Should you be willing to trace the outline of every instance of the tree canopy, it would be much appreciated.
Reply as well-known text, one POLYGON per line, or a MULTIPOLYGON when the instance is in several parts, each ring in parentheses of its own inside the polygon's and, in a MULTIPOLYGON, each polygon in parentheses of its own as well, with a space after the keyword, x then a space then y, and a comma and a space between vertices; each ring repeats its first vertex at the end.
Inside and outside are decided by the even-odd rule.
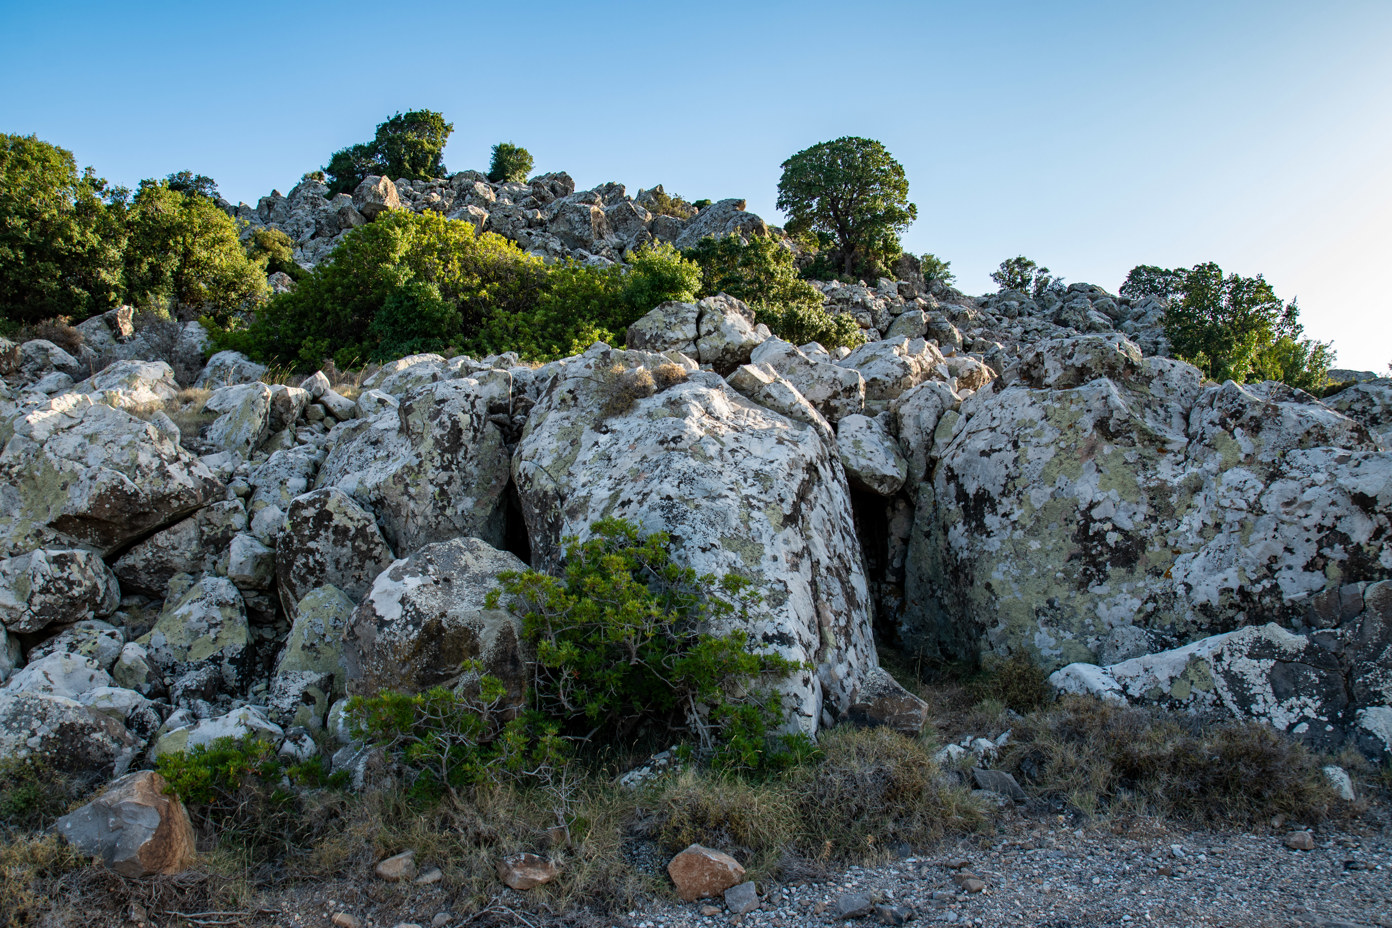
POLYGON ((118 304, 122 296, 122 250, 125 238, 118 208, 112 206, 105 183, 89 170, 79 175, 72 153, 31 136, 0 135, 0 319, 23 324, 63 315, 77 321, 118 304))
POLYGON ((1159 297, 1169 301, 1163 321, 1175 355, 1199 367, 1208 378, 1220 381, 1280 380, 1291 386, 1313 391, 1322 389, 1327 383, 1329 368, 1334 359, 1331 345, 1304 338, 1296 301, 1284 302, 1260 274, 1254 277, 1225 274, 1219 265, 1210 261, 1187 269, 1167 269, 1143 264, 1132 269, 1121 289, 1121 295, 1134 298, 1159 297))
POLYGON ((525 182, 533 166, 533 157, 526 149, 509 142, 502 142, 493 146, 490 167, 487 177, 492 182, 525 182))
POLYGON ((835 260, 845 275, 868 272, 870 277, 876 275, 901 252, 898 235, 918 216, 916 206, 908 201, 908 182, 903 168, 878 141, 855 137, 844 137, 833 141, 820 143, 793 155, 782 164, 777 207, 791 217, 786 228, 792 234, 817 236, 835 248, 835 260))
POLYGON ((1002 262, 998 269, 990 274, 991 279, 1003 290, 1013 290, 1028 294, 1037 299, 1049 290, 1062 287, 1062 278, 1055 278, 1047 267, 1043 267, 1025 256, 1017 256, 1002 262))
POLYGON ((454 126, 440 114, 426 109, 397 114, 377 126, 374 139, 370 142, 353 145, 334 153, 325 169, 331 196, 340 193, 351 193, 367 175, 382 175, 390 178, 429 179, 444 176, 446 172, 441 155, 454 126))

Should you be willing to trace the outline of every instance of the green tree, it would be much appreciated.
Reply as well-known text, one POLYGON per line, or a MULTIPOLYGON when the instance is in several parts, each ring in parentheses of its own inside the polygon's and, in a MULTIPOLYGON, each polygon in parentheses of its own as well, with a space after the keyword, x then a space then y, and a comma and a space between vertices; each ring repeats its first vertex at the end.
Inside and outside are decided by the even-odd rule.
POLYGON ((1040 266, 1024 255, 1002 261, 997 271, 991 273, 991 278, 1003 290, 1013 290, 1028 294, 1037 299, 1049 290, 1062 288, 1063 279, 1052 277, 1049 268, 1040 266))
POLYGON ((444 351, 465 344, 493 313, 521 314, 533 307, 544 287, 547 273, 541 260, 523 252, 516 244, 493 233, 477 233, 471 223, 447 219, 433 212, 392 211, 348 234, 329 259, 307 275, 293 292, 278 295, 259 308, 249 328, 221 335, 219 342, 269 362, 313 367, 331 356, 342 368, 372 360, 386 360, 417 351, 444 351))
POLYGON ((179 304, 224 318, 232 311, 246 307, 264 297, 266 288, 264 264, 250 257, 240 241, 236 222, 204 195, 179 193, 162 182, 143 180, 128 210, 125 261, 128 298, 141 305, 179 304))
POLYGON ((303 278, 308 272, 293 259, 293 242, 286 233, 278 229, 263 226, 253 229, 245 244, 248 255, 251 259, 264 265, 268 274, 282 272, 297 281, 303 278))
POLYGON ((788 232, 798 235, 826 235, 835 245, 837 259, 846 275, 862 271, 878 272, 901 252, 898 236, 917 215, 916 206, 908 201, 908 184, 903 167, 894 159, 880 142, 856 137, 844 137, 833 141, 820 143, 793 155, 783 163, 777 207, 789 215, 788 232))
POLYGON ((925 253, 920 260, 920 269, 924 280, 928 282, 939 281, 946 285, 951 285, 956 279, 955 273, 950 270, 950 262, 942 260, 932 253, 925 253))
POLYGON ((0 321, 27 323, 63 315, 77 321, 119 304, 123 291, 121 252, 125 234, 120 219, 120 191, 108 192, 105 183, 88 170, 80 175, 71 152, 29 136, 0 135, 0 321))
POLYGON ((1197 365, 1210 380, 1225 381, 1280 380, 1291 386, 1312 391, 1320 390, 1327 384, 1327 372, 1334 359, 1330 345, 1303 338, 1297 303, 1282 301, 1260 274, 1252 277, 1224 273, 1220 266, 1210 261, 1187 269, 1168 269, 1144 265, 1132 269, 1122 287, 1122 295, 1137 298, 1152 296, 1169 300, 1163 323, 1175 356, 1197 365))
POLYGON ((373 142, 354 145, 334 153, 324 170, 327 176, 330 196, 340 193, 351 193, 367 175, 382 175, 390 178, 429 179, 445 176, 446 170, 442 162, 442 152, 454 127, 439 113, 427 110, 420 110, 397 114, 377 126, 373 142))
POLYGON ((493 183, 508 182, 525 182, 533 167, 533 158, 526 149, 507 141, 493 145, 488 179, 493 183))
POLYGON ((214 201, 218 196, 217 184, 212 178, 186 170, 168 175, 165 181, 166 187, 179 193, 199 195, 214 201))

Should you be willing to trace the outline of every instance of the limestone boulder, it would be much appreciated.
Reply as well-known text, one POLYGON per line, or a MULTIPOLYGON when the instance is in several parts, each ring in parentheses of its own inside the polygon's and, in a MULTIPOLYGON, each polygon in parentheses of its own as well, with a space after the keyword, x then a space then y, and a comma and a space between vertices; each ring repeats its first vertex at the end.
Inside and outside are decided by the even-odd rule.
POLYGON ((12 676, 4 688, 8 692, 19 693, 48 694, 79 700, 82 695, 97 688, 109 686, 113 683, 112 679, 93 658, 65 654, 51 654, 36 660, 32 660, 12 676))
POLYGON ((1384 450, 1392 450, 1392 378, 1382 378, 1359 383, 1323 400, 1327 406, 1364 425, 1384 450))
POLYGON ((357 186, 352 195, 352 206, 369 222, 375 219, 385 211, 402 208, 402 202, 396 185, 390 178, 370 174, 357 186))
POLYGON ((54 822, 54 830, 84 855, 100 859, 103 865, 127 878, 135 879, 156 875, 174 875, 190 867, 196 856, 196 836, 183 804, 167 791, 168 785, 159 774, 152 771, 140 771, 123 776, 113 782, 101 796, 54 822))
POLYGON ((795 387, 826 420, 834 424, 845 416, 864 412, 866 397, 866 386, 864 378, 859 371, 827 360, 814 359, 797 347, 779 338, 769 338, 751 352, 751 364, 758 365, 766 364, 795 387))
POLYGON ((149 423, 78 394, 64 394, 13 421, 14 433, 0 452, 0 554, 15 555, 58 542, 92 547, 107 555, 225 495, 222 483, 197 459, 193 457, 149 423))
POLYGON ((292 501, 277 539, 276 579, 282 606, 290 619, 294 621, 299 600, 316 588, 331 585, 355 602, 361 600, 379 574, 396 560, 373 515, 337 486, 305 493, 292 501))
POLYGON ((236 384, 216 389, 204 404, 204 411, 217 414, 217 418, 206 428, 206 440, 214 447, 248 458, 266 439, 271 432, 273 390, 264 383, 256 382, 248 384, 236 384))
POLYGON ((358 420, 336 431, 337 440, 319 471, 314 488, 338 487, 374 514, 388 544, 398 555, 406 555, 429 543, 462 536, 475 536, 500 546, 504 536, 504 490, 508 481, 508 453, 500 427, 490 419, 490 404, 501 392, 506 397, 508 378, 504 372, 432 383, 403 397, 398 409, 386 411, 371 420, 358 420))
POLYGON ((296 605, 291 629, 275 666, 275 677, 302 672, 333 675, 328 688, 334 698, 341 698, 346 692, 347 666, 344 655, 343 642, 357 606, 356 602, 334 586, 324 585, 308 592, 296 605))
POLYGON ((222 500, 200 509, 193 515, 157 532, 129 549, 116 560, 113 570, 125 590, 162 598, 171 578, 180 573, 195 575, 212 572, 220 559, 228 552, 234 539, 247 529, 248 522, 245 508, 240 500, 222 500))
POLYGON ((599 250, 611 231, 606 213, 600 205, 572 201, 562 203, 554 210, 546 227, 547 231, 558 238, 568 248, 592 252, 599 250))
POLYGON ((219 678, 222 686, 234 691, 243 683, 249 657, 250 635, 244 600, 235 585, 228 578, 204 577, 196 581, 186 577, 180 577, 171 582, 168 599, 153 629, 137 641, 146 648, 151 659, 169 678, 206 670, 219 678))
POLYGON ((92 659, 103 671, 110 671, 127 641, 123 629, 104 621, 93 619, 86 619, 67 627, 61 632, 30 649, 28 658, 32 662, 51 655, 66 655, 92 659))
POLYGON ((135 740, 118 721, 67 697, 41 693, 0 691, 0 759, 42 758, 59 771, 83 774, 123 775, 139 747, 135 740))
POLYGON ((343 638, 349 693, 372 694, 383 688, 416 693, 437 685, 451 685, 459 679, 462 662, 478 660, 485 672, 502 680, 515 698, 525 693, 524 655, 520 641, 520 621, 505 610, 488 608, 484 600, 497 585, 498 573, 525 570, 527 566, 515 556, 494 548, 478 538, 466 537, 427 545, 381 573, 359 605, 343 638))
POLYGON ((931 458, 931 477, 918 485, 903 631, 919 648, 960 657, 979 652, 1026 650, 1054 667, 1073 662, 1095 663, 1099 650, 1117 628, 1135 625, 1164 647, 1175 647, 1246 625, 1274 622, 1289 628, 1313 596, 1351 582, 1382 580, 1391 574, 1392 455, 1377 451, 1363 427, 1303 394, 1278 385, 1203 385, 1194 367, 1167 359, 1145 358, 1120 336, 1089 336, 1041 344, 1021 358, 1018 380, 1005 388, 994 382, 963 401, 946 443, 910 451, 931 458))
POLYGON ((267 370, 266 366, 253 362, 239 352, 227 350, 214 353, 202 368, 193 385, 197 388, 212 390, 231 385, 255 383, 266 375, 267 370))
POLYGON ((724 374, 747 362, 753 349, 770 337, 766 327, 755 325, 753 312, 742 302, 723 293, 694 303, 664 303, 629 327, 626 339, 627 347, 656 352, 675 351, 697 360, 702 365, 724 374))
POLYGON ((164 361, 120 360, 111 364, 89 378, 75 385, 73 391, 90 395, 94 401, 120 408, 131 410, 162 406, 174 400, 179 391, 172 367, 164 361))
POLYGON ((829 443, 834 440, 834 433, 829 423, 798 390, 795 386, 781 376, 767 363, 741 365, 725 379, 729 386, 753 402, 796 421, 810 425, 829 443))
POLYGON ((738 235, 743 239, 768 236, 769 232, 767 224, 757 215, 746 211, 747 203, 742 199, 725 199, 703 208, 683 228, 675 241, 675 246, 681 250, 693 247, 709 235, 720 239, 732 234, 738 235))
POLYGON ((120 601, 120 586, 115 575, 97 554, 85 549, 47 548, 0 560, 0 624, 15 633, 34 633, 54 624, 69 624, 88 619, 106 617, 115 611, 120 601))
POLYGON ((67 351, 50 341, 43 339, 32 339, 18 345, 18 360, 11 377, 13 381, 22 384, 31 384, 56 371, 67 375, 75 380, 82 375, 83 367, 81 362, 67 351))
POLYGON ((888 402, 933 376, 937 366, 944 363, 944 358, 935 345, 924 340, 901 338, 871 342, 856 349, 838 363, 845 367, 857 370, 865 380, 865 395, 867 402, 888 402))
POLYGON ((255 737, 267 740, 276 748, 284 735, 282 728, 270 720, 261 708, 245 705, 218 716, 204 719, 189 719, 187 724, 169 727, 160 736, 151 750, 152 760, 171 753, 185 753, 194 747, 207 746, 223 738, 238 740, 255 737))
POLYGON ((893 496, 903 487, 908 475, 908 463, 894 438, 879 420, 862 415, 853 415, 842 419, 837 426, 837 447, 841 462, 853 487, 882 496, 893 496))
POLYGON ((608 379, 608 374, 671 363, 665 356, 596 346, 558 368, 531 413, 514 457, 513 472, 527 520, 534 564, 547 569, 557 566, 565 536, 587 538, 592 524, 604 516, 631 519, 645 532, 666 531, 674 537, 674 559, 704 575, 741 574, 764 599, 749 611, 745 629, 752 642, 815 668, 785 682, 790 722, 809 732, 843 712, 860 673, 875 664, 867 589, 844 473, 833 449, 812 429, 744 399, 715 374, 697 371, 663 389, 615 406, 608 393, 626 378, 608 379))

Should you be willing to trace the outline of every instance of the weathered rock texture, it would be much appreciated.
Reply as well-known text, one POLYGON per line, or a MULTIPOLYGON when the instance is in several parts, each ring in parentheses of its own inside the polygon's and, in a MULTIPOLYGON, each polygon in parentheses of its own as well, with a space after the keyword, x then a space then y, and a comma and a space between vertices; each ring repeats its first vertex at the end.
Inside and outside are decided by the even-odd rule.
POLYGON ((167 784, 160 775, 150 770, 126 775, 112 783, 104 795, 56 821, 53 829, 85 855, 100 858, 105 866, 128 878, 177 874, 188 868, 197 856, 195 834, 185 809, 178 799, 166 793, 167 784))

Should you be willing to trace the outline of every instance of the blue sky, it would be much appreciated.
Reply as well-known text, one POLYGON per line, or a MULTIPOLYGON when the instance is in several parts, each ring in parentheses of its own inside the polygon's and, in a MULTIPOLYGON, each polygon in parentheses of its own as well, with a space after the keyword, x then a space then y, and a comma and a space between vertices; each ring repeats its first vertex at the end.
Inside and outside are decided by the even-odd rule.
POLYGON ((274 188, 286 190, 340 147, 370 138, 376 124, 400 109, 441 110, 456 126, 444 159, 451 170, 486 167, 491 145, 507 139, 530 149, 538 171, 567 170, 583 188, 616 179, 635 190, 658 183, 691 199, 739 197, 772 222, 781 162, 811 144, 849 134, 879 139, 904 164, 921 217, 905 235, 905 247, 949 259, 967 292, 992 290, 988 275, 1003 258, 1025 253, 1067 279, 1115 288, 1135 263, 1186 266, 1210 259, 1239 274, 1264 274, 1282 297, 1298 297, 1308 336, 1334 341, 1340 366, 1386 371, 1392 353, 1392 137, 1392 3, 1382 2, 935 2, 551 3, 114 3, 1 0, 0 131, 39 135, 120 184, 187 168, 214 177, 228 199, 252 202, 274 188))

